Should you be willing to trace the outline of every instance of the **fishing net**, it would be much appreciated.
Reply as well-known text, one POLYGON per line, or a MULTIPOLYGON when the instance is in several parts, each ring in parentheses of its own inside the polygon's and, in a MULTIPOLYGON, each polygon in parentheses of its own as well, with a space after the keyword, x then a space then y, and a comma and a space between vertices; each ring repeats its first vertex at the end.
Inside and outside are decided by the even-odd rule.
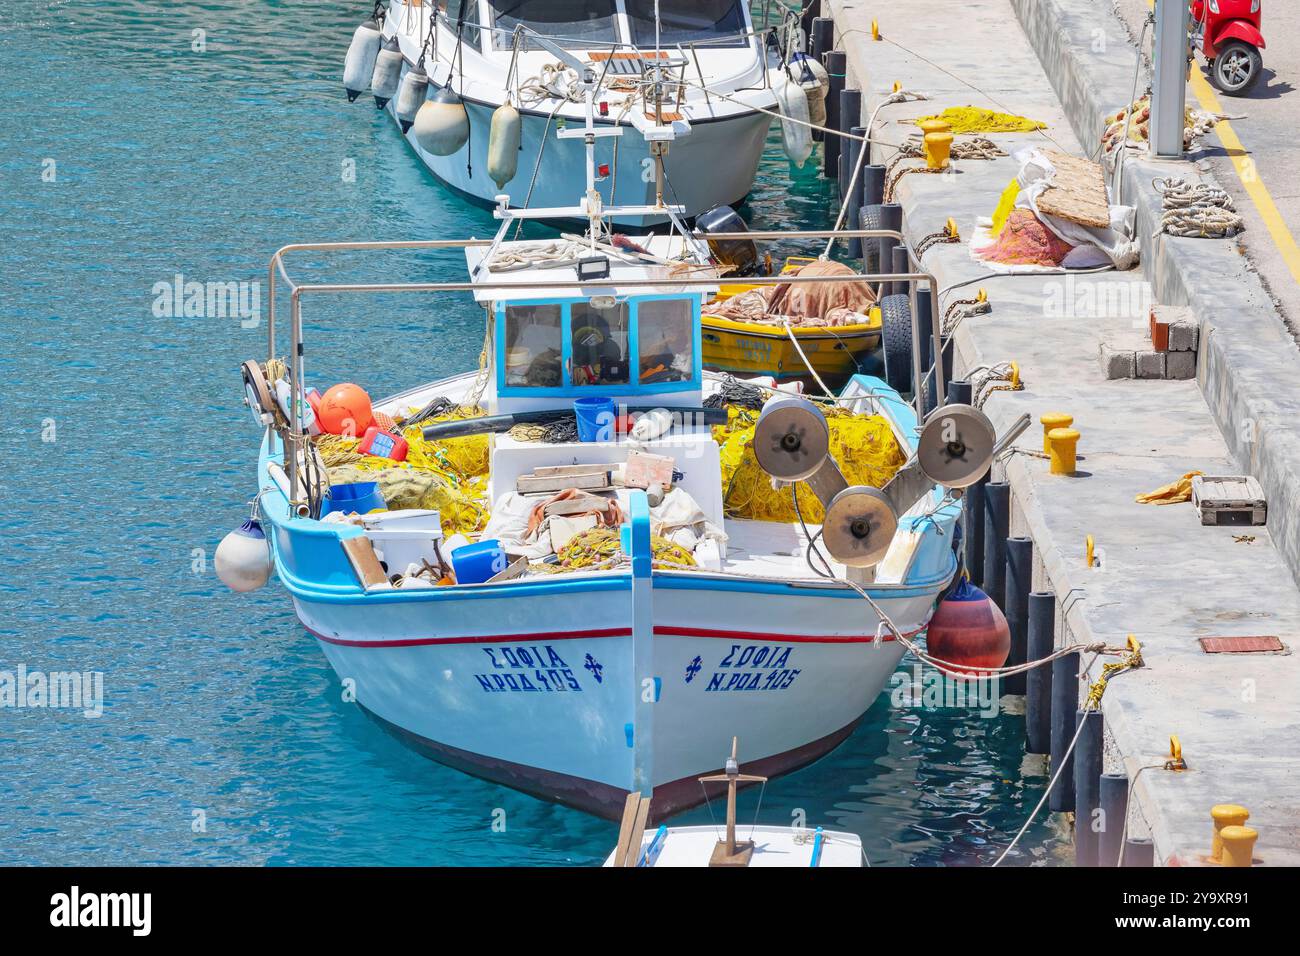
MULTIPOLYGON (((728 424, 714 427, 713 433, 720 446, 724 508, 729 517, 790 523, 798 520, 788 487, 773 488, 770 477, 758 464, 751 445, 758 412, 735 405, 728 405, 728 424)), ((849 483, 881 487, 900 469, 906 458, 887 420, 880 416, 859 415, 829 406, 823 408, 830 432, 830 452, 849 483)), ((801 513, 809 523, 821 523, 824 513, 821 503, 804 483, 796 485, 801 513)))
MULTIPOLYGON (((581 532, 573 537, 558 553, 558 564, 550 567, 556 571, 585 569, 612 563, 622 552, 618 529, 596 528, 581 532)), ((677 566, 696 567, 696 562, 691 552, 669 540, 658 535, 651 535, 652 565, 670 567, 677 566)))
POLYGON ((995 242, 977 253, 979 258, 1008 265, 1033 265, 1051 267, 1059 267, 1073 246, 1061 239, 1037 218, 1031 209, 1015 208, 1006 216, 1005 224, 995 242))
POLYGON ((1047 128, 1045 123, 1022 116, 969 106, 948 107, 942 113, 916 118, 915 123, 937 119, 948 123, 953 133, 1027 132, 1047 128))

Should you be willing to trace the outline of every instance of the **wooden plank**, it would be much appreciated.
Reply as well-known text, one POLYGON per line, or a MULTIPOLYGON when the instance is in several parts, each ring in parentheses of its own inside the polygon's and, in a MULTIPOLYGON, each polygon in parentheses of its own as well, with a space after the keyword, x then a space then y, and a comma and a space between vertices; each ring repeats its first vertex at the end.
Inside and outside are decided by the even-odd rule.
POLYGON ((1095 228, 1107 228, 1110 224, 1110 210, 1103 171, 1100 164, 1052 150, 1042 150, 1043 154, 1056 166, 1053 184, 1043 191, 1036 204, 1039 211, 1078 224, 1095 228))
POLYGON ((608 472, 596 474, 569 476, 543 476, 521 475, 516 482, 517 491, 522 494, 546 492, 558 492, 570 488, 592 491, 597 490, 606 490, 611 487, 608 472))
POLYGON ((628 846, 636 834, 636 844, 639 848, 641 831, 634 829, 636 817, 641 801, 641 796, 639 792, 628 793, 626 800, 613 860, 614 866, 619 867, 624 866, 628 846))
POLYGON ((365 535, 342 540, 341 544, 358 579, 362 586, 368 589, 375 586, 389 583, 388 577, 374 550, 372 543, 365 535))
POLYGON ((647 823, 651 800, 647 797, 643 797, 638 792, 638 804, 633 826, 633 837, 628 847, 623 866, 628 867, 636 867, 644 834, 647 823))
POLYGON ((527 556, 520 556, 509 564, 506 568, 489 578, 486 583, 497 583, 519 577, 527 570, 529 564, 529 560, 527 556))
POLYGON ((1192 500, 1200 513, 1203 525, 1248 524, 1261 525, 1267 522, 1267 506, 1262 487, 1253 476, 1196 476, 1192 482, 1192 500))
POLYGON ((608 474, 612 466, 607 464, 576 464, 574 465, 550 466, 541 466, 534 468, 532 475, 539 476, 580 475, 599 473, 608 474))
POLYGON ((665 490, 671 486, 675 463, 672 457, 633 450, 629 452, 625 470, 624 485, 629 488, 647 489, 653 484, 658 484, 665 490))
POLYGON ((610 499, 593 494, 584 494, 574 498, 552 502, 543 508, 543 517, 575 515, 586 513, 590 511, 607 511, 610 503, 610 499))
POLYGON ((1284 651, 1285 647, 1276 635, 1256 635, 1252 636, 1230 636, 1204 637, 1197 639, 1206 654, 1222 653, 1238 654, 1243 653, 1278 653, 1284 651))

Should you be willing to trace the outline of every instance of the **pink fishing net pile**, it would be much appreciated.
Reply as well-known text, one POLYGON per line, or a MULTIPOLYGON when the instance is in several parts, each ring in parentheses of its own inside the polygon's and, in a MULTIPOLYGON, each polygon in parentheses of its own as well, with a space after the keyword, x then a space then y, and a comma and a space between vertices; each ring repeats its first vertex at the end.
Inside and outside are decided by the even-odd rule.
POLYGON ((1039 220, 1030 209, 1016 208, 1011 211, 1003 229, 994 243, 979 252, 978 256, 983 259, 1009 265, 1036 265, 1058 268, 1073 246, 1058 237, 1039 220))

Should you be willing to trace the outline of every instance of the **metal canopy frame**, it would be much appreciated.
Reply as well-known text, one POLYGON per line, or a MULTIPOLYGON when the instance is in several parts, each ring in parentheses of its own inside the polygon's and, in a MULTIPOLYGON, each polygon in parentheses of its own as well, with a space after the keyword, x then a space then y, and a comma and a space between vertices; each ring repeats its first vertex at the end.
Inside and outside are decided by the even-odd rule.
MULTIPOLYGON (((303 360, 302 297, 309 294, 367 293, 471 293, 477 290, 516 290, 519 284, 506 282, 329 283, 297 283, 289 273, 285 260, 290 253, 426 249, 449 249, 491 246, 492 239, 430 240, 294 243, 283 246, 270 259, 268 270, 268 359, 276 358, 277 315, 276 292, 278 275, 290 289, 290 373, 293 392, 301 389, 303 360)), ((910 299, 914 404, 918 423, 924 419, 923 385, 930 370, 935 374, 936 400, 944 394, 942 327, 937 280, 933 274, 921 270, 906 273, 854 274, 839 276, 780 276, 746 277, 745 284, 757 286, 825 282, 907 283, 910 299), (917 305, 919 282, 929 283, 935 363, 932 369, 923 369, 917 305)), ((900 231, 882 229, 765 231, 731 233, 689 233, 693 238, 705 241, 716 239, 759 240, 891 238, 908 250, 909 264, 917 261, 900 231)), ((667 279, 606 279, 583 282, 568 280, 535 283, 532 287, 543 293, 564 291, 571 295, 579 288, 596 295, 603 289, 663 288, 667 284, 684 290, 717 287, 718 277, 683 277, 667 279)), ((285 443, 291 507, 298 502, 301 483, 297 458, 303 437, 297 396, 291 393, 289 431, 285 443)))

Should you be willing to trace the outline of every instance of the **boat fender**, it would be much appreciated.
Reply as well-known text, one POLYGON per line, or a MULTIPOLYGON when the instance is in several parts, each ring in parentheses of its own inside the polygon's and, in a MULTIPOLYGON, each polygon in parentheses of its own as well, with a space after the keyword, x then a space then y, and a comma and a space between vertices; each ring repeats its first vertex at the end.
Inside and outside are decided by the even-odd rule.
POLYGON ((401 74, 401 69, 404 62, 396 35, 384 42, 377 56, 372 75, 371 87, 377 109, 383 109, 397 93, 401 74))
POLYGON ((426 98, 430 80, 422 67, 417 65, 408 70, 400 85, 395 104, 394 111, 404 133, 408 132, 414 122, 417 113, 426 98))
POLYGON ((469 132, 468 116, 463 102, 450 90, 444 87, 436 90, 419 108, 412 128, 418 146, 435 156, 448 156, 457 152, 468 142, 469 132))
POLYGON ((242 593, 256 590, 268 582, 272 568, 272 560, 266 539, 259 522, 254 518, 249 518, 238 528, 230 532, 220 543, 215 553, 214 564, 219 579, 233 591, 242 593))
POLYGON ((655 409, 639 417, 633 426, 629 434, 630 440, 638 442, 646 442, 653 441, 667 432, 671 427, 673 422, 672 413, 665 409, 655 409))
POLYGON ((940 602, 927 627, 927 650, 934 658, 947 664, 946 670, 977 676, 987 676, 990 668, 998 668, 1005 664, 1011 650, 1011 640, 1008 622, 1002 612, 988 595, 963 577, 955 588, 940 602))
POLYGON ((796 53, 790 58, 789 67, 798 84, 806 94, 810 122, 818 126, 825 126, 827 121, 826 106, 826 97, 829 90, 829 75, 824 65, 816 58, 804 53, 796 53))
POLYGON ((380 50, 382 39, 377 23, 373 19, 365 22, 356 29, 345 58, 343 81, 349 102, 354 102, 370 83, 380 50))
POLYGON ((513 105, 507 103, 500 106, 494 111, 491 122, 488 146, 488 173, 499 189, 514 178, 517 172, 521 137, 521 118, 519 112, 513 105))
POLYGON ((812 152, 811 128, 807 125, 810 121, 808 98, 803 88, 790 80, 784 70, 773 70, 772 85, 782 118, 782 131, 783 147, 787 157, 800 169, 812 152))

